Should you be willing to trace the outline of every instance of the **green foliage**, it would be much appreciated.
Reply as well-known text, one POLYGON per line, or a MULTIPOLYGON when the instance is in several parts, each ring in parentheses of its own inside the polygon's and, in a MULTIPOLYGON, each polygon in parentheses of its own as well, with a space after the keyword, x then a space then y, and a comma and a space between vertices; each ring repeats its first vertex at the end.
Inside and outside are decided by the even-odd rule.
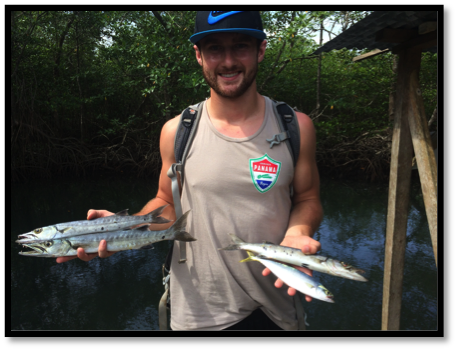
MULTIPOLYGON (((87 145, 107 145, 132 135, 133 139, 148 138, 157 143, 161 128, 165 121, 180 113, 187 106, 209 97, 209 89, 204 80, 189 38, 193 32, 195 11, 12 11, 11 16, 11 98, 12 152, 13 159, 25 159, 30 156, 30 150, 51 147, 50 137, 76 139, 87 145)), ((352 58, 364 52, 343 49, 322 55, 320 109, 316 111, 317 58, 311 55, 320 45, 315 41, 323 22, 325 26, 324 38, 332 37, 365 16, 368 12, 314 11, 262 11, 262 15, 268 43, 265 59, 260 65, 257 83, 260 93, 284 101, 313 116, 320 143, 331 137, 336 143, 340 137, 355 138, 366 131, 383 130, 389 126, 388 113, 389 92, 395 76, 392 71, 393 55, 385 54, 353 64, 352 58)), ((427 115, 431 115, 436 105, 437 81, 436 54, 424 54, 421 73, 422 92, 427 115)))

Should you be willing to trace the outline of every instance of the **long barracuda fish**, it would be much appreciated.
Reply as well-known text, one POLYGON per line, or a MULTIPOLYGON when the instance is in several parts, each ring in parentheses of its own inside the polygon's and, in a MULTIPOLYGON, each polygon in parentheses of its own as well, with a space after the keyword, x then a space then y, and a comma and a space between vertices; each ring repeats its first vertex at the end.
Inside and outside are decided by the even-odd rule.
POLYGON ((279 278, 286 284, 291 287, 294 288, 302 293, 317 299, 331 303, 334 303, 333 294, 317 281, 305 273, 291 266, 267 259, 261 258, 258 254, 257 256, 248 251, 249 258, 240 261, 242 262, 255 261, 261 262, 266 267, 271 270, 271 272, 279 278))
POLYGON ((333 259, 317 255, 306 255, 299 249, 277 245, 269 242, 260 243, 256 244, 252 243, 248 243, 233 234, 229 234, 234 244, 228 246, 224 248, 219 248, 219 250, 244 250, 253 252, 257 254, 259 258, 271 259, 286 263, 293 265, 305 267, 315 271, 358 281, 366 282, 368 280, 359 274, 365 271, 333 259))
POLYGON ((38 242, 23 244, 23 246, 32 249, 32 251, 26 251, 18 253, 21 255, 39 257, 51 257, 72 256, 77 255, 77 249, 81 247, 88 253, 94 253, 98 251, 99 242, 103 239, 107 241, 107 251, 118 251, 134 249, 151 249, 154 243, 165 240, 174 240, 190 242, 191 241, 196 241, 196 239, 186 232, 187 217, 190 211, 188 211, 177 220, 171 227, 166 230, 156 231, 149 231, 147 225, 134 229, 129 229, 121 231, 88 234, 58 239, 49 240, 42 242, 38 242))
POLYGON ((153 223, 161 224, 170 222, 171 221, 159 216, 167 205, 156 209, 148 214, 140 216, 130 216, 127 209, 110 216, 89 220, 83 220, 57 224, 35 229, 31 232, 19 235, 16 242, 20 244, 41 242, 56 239, 66 238, 81 235, 99 232, 108 232, 122 230, 137 225, 153 223))

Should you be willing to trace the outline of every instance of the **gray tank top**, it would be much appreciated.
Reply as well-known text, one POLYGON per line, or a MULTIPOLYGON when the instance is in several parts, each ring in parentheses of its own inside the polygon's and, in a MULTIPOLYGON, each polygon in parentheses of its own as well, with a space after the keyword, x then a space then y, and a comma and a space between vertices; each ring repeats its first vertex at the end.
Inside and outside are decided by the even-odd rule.
POLYGON ((182 211, 192 210, 187 230, 198 240, 187 245, 187 262, 179 265, 179 247, 176 241, 171 268, 171 328, 175 330, 214 330, 226 328, 242 320, 254 310, 260 307, 270 319, 283 329, 299 329, 293 299, 287 293, 287 285, 279 289, 273 286, 276 278, 273 274, 262 276, 263 265, 257 262, 239 263, 248 256, 245 251, 223 251, 217 250, 231 244, 230 232, 248 242, 257 243, 267 241, 279 244, 283 239, 288 223, 291 208, 290 189, 294 170, 292 158, 284 141, 270 149, 267 139, 280 132, 274 113, 271 100, 265 97, 266 104, 264 122, 256 133, 246 138, 230 138, 218 132, 211 122, 204 102, 200 123, 185 163, 185 177, 182 194, 182 211))

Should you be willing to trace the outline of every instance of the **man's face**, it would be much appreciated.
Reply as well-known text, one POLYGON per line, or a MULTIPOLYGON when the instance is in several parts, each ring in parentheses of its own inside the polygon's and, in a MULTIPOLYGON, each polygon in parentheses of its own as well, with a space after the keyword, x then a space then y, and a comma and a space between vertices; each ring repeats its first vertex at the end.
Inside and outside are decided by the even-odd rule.
POLYGON ((204 77, 209 86, 220 96, 228 98, 235 98, 244 94, 252 85, 255 80, 259 62, 263 61, 266 45, 266 41, 262 42, 259 49, 257 49, 257 40, 253 37, 238 33, 220 33, 207 36, 200 41, 201 52, 195 45, 197 59, 202 68, 204 77))

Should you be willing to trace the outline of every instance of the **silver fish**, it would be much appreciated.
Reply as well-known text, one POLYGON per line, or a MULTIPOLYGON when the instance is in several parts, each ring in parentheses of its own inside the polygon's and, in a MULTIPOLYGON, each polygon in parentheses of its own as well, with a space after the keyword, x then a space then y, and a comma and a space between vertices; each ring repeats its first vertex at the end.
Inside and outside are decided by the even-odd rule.
POLYGON ((252 243, 248 243, 233 234, 229 234, 234 244, 228 246, 224 248, 219 248, 219 250, 244 250, 256 253, 261 258, 271 259, 286 263, 293 265, 305 267, 312 270, 336 276, 359 281, 365 282, 368 280, 358 273, 364 273, 363 270, 333 259, 317 255, 304 255, 300 249, 277 245, 269 242, 260 243, 256 244, 252 243))
POLYGON ((334 303, 333 294, 317 281, 303 272, 291 266, 257 256, 248 251, 249 258, 240 261, 242 262, 257 261, 261 263, 286 284, 302 293, 310 296, 313 298, 332 303, 334 303))
POLYGON ((108 232, 121 230, 142 224, 151 223, 167 223, 171 221, 159 216, 163 211, 167 205, 155 209, 146 215, 138 216, 132 216, 128 215, 128 209, 122 211, 113 215, 108 216, 91 220, 83 220, 57 224, 36 229, 28 233, 22 234, 18 236, 17 243, 21 244, 42 242, 55 239, 65 238, 99 232, 108 232))
POLYGON ((99 242, 103 239, 107 241, 107 251, 118 251, 134 249, 151 249, 153 243, 165 240, 174 240, 190 242, 191 241, 196 241, 196 239, 186 232, 187 217, 190 211, 188 211, 177 220, 171 227, 166 230, 156 231, 148 231, 148 225, 144 225, 139 228, 110 232, 88 234, 59 239, 48 240, 43 242, 35 242, 22 245, 33 250, 31 251, 20 252, 19 255, 39 257, 50 257, 73 256, 77 255, 77 248, 83 247, 86 253, 94 253, 98 251, 99 242))

